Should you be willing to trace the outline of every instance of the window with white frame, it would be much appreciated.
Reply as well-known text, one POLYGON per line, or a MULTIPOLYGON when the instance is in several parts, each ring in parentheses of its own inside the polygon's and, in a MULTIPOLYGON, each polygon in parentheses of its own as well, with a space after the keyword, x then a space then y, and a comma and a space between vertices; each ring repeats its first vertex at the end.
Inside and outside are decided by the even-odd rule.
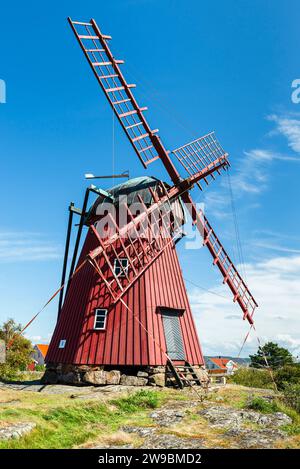
POLYGON ((59 345, 60 350, 61 349, 65 348, 66 343, 66 339, 62 339, 61 341, 60 339, 59 345))
POLYGON ((94 329, 99 330, 104 330, 106 326, 107 313, 107 309, 96 309, 95 312, 94 329))
POLYGON ((125 277, 128 271, 128 259, 126 258, 121 258, 117 259, 117 257, 114 261, 114 273, 119 277, 125 277))

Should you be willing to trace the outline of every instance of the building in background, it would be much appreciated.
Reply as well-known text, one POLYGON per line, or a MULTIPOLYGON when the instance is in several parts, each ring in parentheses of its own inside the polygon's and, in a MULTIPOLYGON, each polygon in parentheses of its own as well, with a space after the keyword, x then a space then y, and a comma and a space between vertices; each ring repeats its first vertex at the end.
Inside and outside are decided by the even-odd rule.
MULTIPOLYGON (((49 345, 47 344, 35 344, 33 348, 32 359, 33 357, 33 365, 34 363, 33 369, 34 369, 36 365, 45 365, 45 357, 47 353, 49 345)), ((30 365, 30 369, 32 369, 32 365, 30 365)))
POLYGON ((238 368, 243 367, 248 367, 251 359, 243 358, 229 357, 215 356, 209 357, 211 356, 205 356, 205 365, 207 370, 209 374, 214 375, 230 375, 234 373, 238 368))

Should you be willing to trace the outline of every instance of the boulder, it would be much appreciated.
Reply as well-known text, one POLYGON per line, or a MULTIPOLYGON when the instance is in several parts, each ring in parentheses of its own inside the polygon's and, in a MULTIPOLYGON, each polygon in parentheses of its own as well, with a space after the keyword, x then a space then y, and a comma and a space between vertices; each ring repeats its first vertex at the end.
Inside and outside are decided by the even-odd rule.
POLYGON ((81 383, 80 374, 75 372, 68 372, 68 373, 60 375, 58 377, 59 382, 63 384, 79 384, 81 383))
POLYGON ((137 377, 148 378, 149 375, 148 372, 144 371, 138 371, 137 376, 137 377))
POLYGON ((127 375, 123 374, 121 377, 120 383, 121 385, 130 386, 144 386, 146 385, 148 381, 146 378, 135 376, 127 375))
POLYGON ((87 383, 98 385, 105 385, 106 383, 106 372, 103 370, 93 371, 89 370, 91 371, 86 372, 83 377, 83 381, 87 383))
POLYGON ((148 384, 148 379, 143 377, 138 377, 138 384, 136 385, 140 386, 144 386, 148 384))
POLYGON ((121 385, 130 386, 137 386, 138 378, 137 376, 125 375, 124 373, 121 377, 120 383, 121 385))
POLYGON ((47 370, 46 370, 42 378, 41 379, 41 383, 44 384, 57 384, 58 382, 58 376, 56 372, 55 371, 47 370))
POLYGON ((36 426, 36 424, 32 422, 19 422, 21 423, 16 423, 8 425, 4 427, 0 428, 0 440, 16 439, 19 438, 33 430, 36 426))
POLYGON ((118 385, 120 382, 121 375, 120 371, 116 370, 113 370, 105 372, 106 374, 106 384, 111 385, 118 385))
POLYGON ((161 386, 159 387, 163 387, 165 386, 166 378, 165 373, 157 373, 155 374, 149 378, 149 382, 154 385, 161 386))

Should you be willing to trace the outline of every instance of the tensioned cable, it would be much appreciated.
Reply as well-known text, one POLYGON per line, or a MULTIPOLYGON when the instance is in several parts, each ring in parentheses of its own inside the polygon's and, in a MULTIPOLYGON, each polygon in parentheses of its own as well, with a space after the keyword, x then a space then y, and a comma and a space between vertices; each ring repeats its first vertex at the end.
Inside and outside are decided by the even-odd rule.
POLYGON ((227 297, 226 296, 213 291, 201 286, 190 280, 185 277, 184 276, 184 280, 197 288, 198 288, 206 292, 211 294, 225 299, 229 301, 231 301, 231 299, 227 297))
POLYGON ((237 248, 237 252, 245 279, 247 282, 247 275, 246 275, 244 259, 241 240, 239 230, 236 211, 233 193, 230 175, 228 170, 227 172, 226 170, 227 176, 228 186, 230 198, 232 212, 235 231, 236 240, 237 248))

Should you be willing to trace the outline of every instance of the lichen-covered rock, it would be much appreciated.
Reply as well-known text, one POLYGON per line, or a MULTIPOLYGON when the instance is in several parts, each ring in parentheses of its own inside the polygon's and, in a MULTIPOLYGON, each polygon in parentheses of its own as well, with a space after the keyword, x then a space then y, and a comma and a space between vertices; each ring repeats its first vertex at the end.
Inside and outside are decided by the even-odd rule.
POLYGON ((87 383, 98 385, 105 385, 106 383, 106 372, 103 370, 94 371, 90 370, 91 371, 86 372, 83 377, 83 381, 87 383))
POLYGON ((0 440, 15 439, 19 438, 25 434, 26 434, 33 430, 36 426, 36 424, 32 422, 22 422, 13 425, 9 425, 2 428, 0 428, 0 440))
POLYGON ((153 384, 157 386, 164 387, 166 383, 166 377, 165 373, 159 373, 152 375, 149 379, 149 383, 153 384))
POLYGON ((105 372, 106 374, 106 383, 104 384, 113 385, 118 385, 120 382, 121 374, 119 370, 113 370, 105 372))
POLYGON ((244 409, 238 410, 231 407, 223 406, 215 406, 199 411, 199 414, 205 417, 211 422, 213 426, 221 428, 227 427, 232 429, 240 428, 243 422, 253 422, 263 427, 270 428, 277 428, 283 425, 290 424, 293 420, 284 413, 278 412, 271 414, 264 414, 251 410, 244 409))
POLYGON ((158 425, 163 427, 167 427, 182 420, 185 416, 185 412, 178 410, 174 409, 161 409, 163 410, 158 410, 153 412, 149 415, 158 425))
POLYGON ((121 377, 120 383, 121 385, 130 386, 144 386, 148 383, 148 379, 142 377, 127 375, 123 374, 121 377))
POLYGON ((148 372, 144 371, 138 371, 137 374, 138 377, 148 378, 149 374, 148 372))

